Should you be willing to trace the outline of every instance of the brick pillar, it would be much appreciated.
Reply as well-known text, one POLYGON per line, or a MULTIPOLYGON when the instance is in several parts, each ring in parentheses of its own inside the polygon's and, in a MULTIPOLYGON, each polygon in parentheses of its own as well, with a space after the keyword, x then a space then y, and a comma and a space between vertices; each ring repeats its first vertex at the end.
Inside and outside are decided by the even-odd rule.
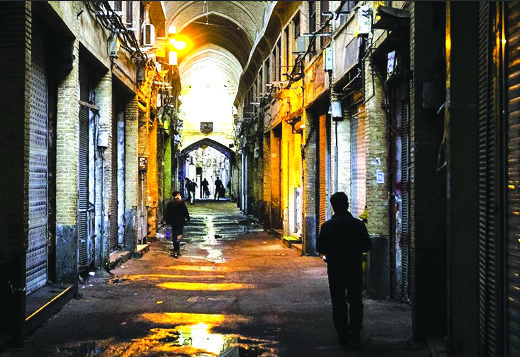
POLYGON ((137 96, 128 102, 125 111, 125 220, 124 247, 128 250, 135 250, 137 246, 137 232, 136 228, 139 185, 138 174, 138 105, 137 96))
POLYGON ((79 42, 75 40, 72 44, 72 52, 74 60, 72 64, 72 69, 58 87, 56 151, 56 281, 77 284, 77 223, 78 189, 79 128, 79 42))
POLYGON ((381 106, 384 102, 383 85, 373 72, 371 57, 365 59, 365 91, 371 95, 365 104, 366 116, 366 130, 365 134, 367 146, 366 157, 366 183, 368 219, 367 228, 373 243, 372 249, 368 256, 368 282, 367 287, 369 294, 372 298, 387 298, 390 294, 390 237, 389 214, 389 178, 387 165, 389 153, 388 130, 385 114, 381 106))
POLYGON ((113 123, 112 106, 112 74, 109 70, 96 86, 96 104, 100 108, 99 115, 99 132, 101 136, 108 132, 108 142, 104 143, 100 140, 96 143, 100 155, 96 161, 96 201, 101 207, 96 207, 96 224, 98 233, 96 237, 95 266, 106 266, 109 262, 110 233, 108 216, 110 205, 110 200, 112 192, 112 174, 118 174, 112 172, 112 140, 117 140, 117 138, 112 138, 112 127, 113 123), (106 148, 102 145, 107 145, 106 148))

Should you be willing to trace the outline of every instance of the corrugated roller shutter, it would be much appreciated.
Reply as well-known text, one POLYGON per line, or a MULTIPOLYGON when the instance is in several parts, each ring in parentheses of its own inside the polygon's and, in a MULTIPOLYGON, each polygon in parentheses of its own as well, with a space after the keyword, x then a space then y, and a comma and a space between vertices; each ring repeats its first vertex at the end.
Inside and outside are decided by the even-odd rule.
POLYGON ((507 55, 509 64, 507 72, 507 146, 509 150, 507 160, 507 182, 508 186, 507 195, 507 274, 507 322, 508 352, 510 357, 520 356, 520 51, 520 35, 519 31, 520 17, 520 2, 507 2, 508 11, 506 32, 507 40, 507 55))
POLYGON ((497 356, 497 332, 498 328, 497 295, 497 272, 496 223, 495 219, 496 199, 495 189, 496 181, 496 164, 495 160, 496 150, 496 118, 494 104, 496 100, 493 85, 493 58, 492 60, 494 34, 490 32, 492 16, 490 12, 490 2, 480 2, 479 49, 479 186, 479 319, 480 323, 479 334, 479 356, 497 356))
POLYGON ((410 202, 410 186, 409 182, 410 148, 409 108, 407 102, 402 102, 401 107, 401 188, 402 228, 401 236, 402 268, 402 300, 408 302, 411 300, 411 257, 410 250, 411 246, 410 237, 410 214, 409 210, 410 202))
POLYGON ((30 83, 30 136, 29 159, 29 229, 28 246, 26 261, 26 295, 45 285, 47 281, 47 249, 48 229, 47 225, 48 217, 48 165, 47 161, 48 147, 47 109, 48 105, 48 93, 47 74, 45 68, 45 48, 41 31, 35 28, 33 32, 31 57, 32 65, 30 83))
POLYGON ((352 117, 351 124, 351 186, 350 209, 351 212, 354 217, 358 217, 363 212, 366 200, 366 156, 365 133, 365 118, 364 114, 357 114, 352 117))
POLYGON ((318 226, 320 227, 326 220, 327 204, 327 193, 326 189, 327 179, 327 172, 326 174, 327 167, 326 163, 327 151, 327 142, 326 119, 326 115, 322 115, 319 119, 319 143, 318 141, 319 149, 318 163, 319 181, 318 189, 319 201, 319 208, 318 217, 319 221, 318 226))
POLYGON ((89 129, 89 109, 84 106, 80 107, 79 144, 79 170, 78 185, 78 245, 79 249, 78 258, 78 263, 79 267, 84 267, 88 266, 88 249, 89 229, 88 225, 89 209, 89 129))
POLYGON ((111 183, 111 191, 109 207, 109 220, 110 228, 109 226, 110 236, 110 250, 112 251, 117 250, 118 246, 118 190, 117 159, 118 157, 117 152, 118 148, 117 141, 117 125, 112 125, 112 141, 111 170, 112 174, 111 183))

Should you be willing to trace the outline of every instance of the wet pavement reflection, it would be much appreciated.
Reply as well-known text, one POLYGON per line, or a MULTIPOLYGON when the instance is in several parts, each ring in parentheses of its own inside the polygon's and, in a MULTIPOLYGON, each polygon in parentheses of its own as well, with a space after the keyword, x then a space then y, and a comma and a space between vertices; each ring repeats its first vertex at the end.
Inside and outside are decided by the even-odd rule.
POLYGON ((269 346, 272 342, 248 338, 238 335, 224 335, 211 332, 210 325, 201 322, 193 325, 184 325, 173 328, 154 328, 150 330, 150 334, 143 338, 128 342, 116 342, 112 339, 100 341, 89 341, 58 347, 54 352, 54 356, 73 357, 89 357, 94 356, 105 357, 158 356, 180 356, 203 357, 217 356, 228 357, 242 357, 277 356, 275 348, 269 346))
POLYGON ((416 351, 401 353, 394 346, 404 347, 409 337, 409 320, 394 320, 394 316, 407 316, 411 309, 397 310, 396 306, 367 301, 365 326, 361 350, 345 351, 338 347, 330 314, 330 303, 325 264, 318 257, 305 257, 281 244, 279 238, 266 234, 253 220, 242 215, 232 203, 223 203, 189 206, 192 223, 186 227, 180 258, 171 256, 172 242, 166 239, 163 227, 159 227, 156 238, 150 239, 148 250, 142 257, 123 262, 109 272, 101 268, 89 275, 89 280, 78 284, 79 296, 66 304, 58 314, 36 330, 24 347, 8 357, 95 357, 171 356, 186 357, 270 357, 419 356, 416 351), (389 354, 389 346, 398 352, 389 354))
MULTIPOLYGON (((51 355, 72 357, 95 356, 191 356, 197 357, 218 356, 241 357, 278 356, 275 341, 257 339, 234 333, 215 333, 215 329, 225 326, 228 330, 239 324, 252 323, 251 318, 237 315, 178 312, 145 312, 136 317, 134 323, 151 326, 146 336, 125 341, 121 341, 111 338, 103 340, 78 342, 64 345, 55 348, 51 355)), ((181 260, 174 260, 175 264, 156 266, 154 272, 123 274, 116 274, 106 281, 113 286, 126 286, 130 288, 136 284, 172 291, 197 291, 197 295, 186 299, 191 303, 200 303, 205 301, 226 302, 234 298, 199 296, 208 292, 228 292, 256 288, 255 284, 240 282, 225 281, 230 273, 250 270, 243 266, 230 267, 223 264, 230 259, 225 252, 225 242, 231 241, 255 228, 251 221, 239 214, 219 214, 212 211, 201 214, 192 214, 191 223, 185 228, 181 260)), ((157 232, 158 247, 156 253, 168 254, 171 249, 171 242, 166 239, 165 227, 161 227, 157 232)), ((167 300, 156 299, 156 306, 169 305, 167 300)))

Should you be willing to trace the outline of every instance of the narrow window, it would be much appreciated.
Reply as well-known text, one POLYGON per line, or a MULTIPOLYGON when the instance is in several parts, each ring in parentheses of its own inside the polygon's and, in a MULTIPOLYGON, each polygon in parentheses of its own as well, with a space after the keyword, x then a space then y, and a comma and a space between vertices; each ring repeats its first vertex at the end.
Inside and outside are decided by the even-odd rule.
MULTIPOLYGON (((321 22, 320 27, 322 26, 329 21, 329 25, 323 28, 322 34, 323 33, 327 33, 331 32, 331 28, 329 19, 331 19, 331 17, 323 14, 329 12, 329 1, 321 1, 320 3, 321 15, 321 22)), ((331 41, 331 38, 328 36, 323 36, 325 37, 321 37, 321 40, 322 48, 326 47, 331 41)))
POLYGON ((133 24, 133 5, 132 7, 133 1, 126 1, 126 23, 128 26, 132 26, 133 24))
POLYGON ((310 33, 314 33, 316 30, 316 2, 314 1, 309 1, 309 31, 310 33))
POLYGON ((113 10, 117 12, 118 12, 122 11, 122 1, 114 1, 113 4, 114 9, 113 10))

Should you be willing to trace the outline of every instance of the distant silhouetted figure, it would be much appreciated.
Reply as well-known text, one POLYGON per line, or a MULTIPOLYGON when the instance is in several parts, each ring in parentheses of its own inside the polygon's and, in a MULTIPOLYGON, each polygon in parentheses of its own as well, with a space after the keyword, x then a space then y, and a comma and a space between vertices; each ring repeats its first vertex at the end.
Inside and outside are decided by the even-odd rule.
POLYGON ((317 241, 317 249, 327 262, 327 269, 330 293, 331 297, 333 322, 338 336, 338 340, 341 345, 358 344, 360 340, 360 331, 362 327, 363 312, 362 293, 363 278, 362 273, 362 253, 369 251, 372 245, 365 225, 361 220, 354 218, 348 210, 349 205, 348 198, 344 192, 338 192, 331 195, 330 200, 334 213, 331 219, 322 224, 317 241))
POLYGON ((208 199, 210 195, 209 188, 209 182, 208 182, 205 177, 201 183, 202 189, 203 187, 203 192, 204 198, 208 199))
POLYGON ((223 184, 221 180, 220 180, 218 176, 215 182, 215 189, 214 200, 216 200, 220 198, 221 196, 221 189, 223 188, 223 184))
POLYGON ((185 203, 182 199, 179 191, 173 191, 172 194, 172 199, 168 202, 167 206, 166 219, 166 223, 171 226, 171 236, 173 244, 173 256, 176 258, 180 256, 180 241, 183 236, 183 230, 186 223, 190 221, 189 213, 185 203))
POLYGON ((188 196, 188 200, 192 205, 195 204, 195 193, 196 189, 198 186, 195 181, 194 181, 187 179, 188 180, 187 184, 188 196))
POLYGON ((187 199, 191 204, 191 195, 190 184, 191 180, 190 179, 186 177, 185 180, 185 186, 187 194, 187 199))

